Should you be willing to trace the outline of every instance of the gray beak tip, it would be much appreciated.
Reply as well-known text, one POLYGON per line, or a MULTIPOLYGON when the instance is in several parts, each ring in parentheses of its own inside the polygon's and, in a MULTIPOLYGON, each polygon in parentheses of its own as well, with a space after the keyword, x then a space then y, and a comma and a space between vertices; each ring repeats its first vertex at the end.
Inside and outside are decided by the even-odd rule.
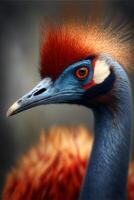
POLYGON ((51 96, 49 92, 48 94, 48 89, 50 89, 52 84, 51 78, 47 78, 49 77, 45 78, 29 92, 22 97, 22 98, 17 100, 8 110, 6 114, 7 117, 9 117, 22 111, 26 110, 35 106, 41 105, 42 104, 40 100, 42 100, 46 98, 46 99, 51 96), (47 90, 46 96, 44 92, 46 92, 47 90))
POLYGON ((20 106, 16 101, 8 110, 6 114, 7 117, 9 117, 14 114, 14 113, 20 106))
POLYGON ((9 117, 10 116, 10 112, 9 109, 6 113, 6 117, 9 117))

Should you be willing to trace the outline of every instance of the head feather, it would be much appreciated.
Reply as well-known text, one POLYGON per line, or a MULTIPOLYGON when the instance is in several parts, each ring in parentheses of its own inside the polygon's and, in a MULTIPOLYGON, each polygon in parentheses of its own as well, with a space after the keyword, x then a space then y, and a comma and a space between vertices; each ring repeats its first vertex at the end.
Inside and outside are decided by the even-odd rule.
POLYGON ((128 27, 123 25, 115 26, 115 20, 107 25, 100 20, 93 20, 92 16, 87 24, 73 23, 68 24, 64 25, 54 26, 47 27, 43 34, 41 48, 40 52, 41 56, 40 63, 40 73, 42 78, 49 76, 55 79, 61 74, 61 72, 71 64, 92 55, 99 55, 104 53, 109 55, 121 64, 127 70, 131 64, 132 58, 133 49, 131 40, 129 38, 130 34, 128 31, 128 27))
POLYGON ((69 25, 71 26, 58 27, 52 28, 52 27, 47 31, 45 39, 41 48, 41 65, 40 72, 42 77, 46 76, 50 76, 54 78, 55 78, 69 65, 74 63, 75 62, 85 58, 89 55, 91 54, 91 49, 87 48, 84 41, 86 40, 85 35, 81 36, 82 32, 78 31, 76 27, 69 25))

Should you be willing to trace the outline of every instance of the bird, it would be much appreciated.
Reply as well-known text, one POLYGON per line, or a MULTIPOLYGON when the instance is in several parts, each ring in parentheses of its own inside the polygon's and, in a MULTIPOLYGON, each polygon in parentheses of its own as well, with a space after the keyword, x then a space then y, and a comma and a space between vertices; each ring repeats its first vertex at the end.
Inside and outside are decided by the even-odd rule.
POLYGON ((115 28, 114 24, 110 23, 107 26, 95 20, 95 23, 91 22, 83 25, 76 22, 57 25, 48 25, 43 34, 40 51, 40 67, 39 69, 42 80, 29 92, 19 99, 11 106, 7 112, 7 116, 11 116, 18 113, 36 106, 50 104, 59 104, 63 103, 72 104, 76 104, 80 106, 84 106, 92 110, 95 119, 94 128, 94 141, 90 159, 87 165, 86 173, 82 185, 79 200, 127 200, 127 185, 128 169, 131 141, 132 117, 132 97, 130 81, 126 72, 132 64, 132 49, 131 40, 128 39, 128 30, 120 25, 115 28))

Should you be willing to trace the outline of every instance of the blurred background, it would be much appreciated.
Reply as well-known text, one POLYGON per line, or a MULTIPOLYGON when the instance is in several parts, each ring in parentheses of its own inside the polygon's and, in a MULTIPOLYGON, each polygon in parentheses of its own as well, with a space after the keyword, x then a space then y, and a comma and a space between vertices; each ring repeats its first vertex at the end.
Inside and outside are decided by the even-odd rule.
MULTIPOLYGON (((50 18, 57 23, 64 19, 66 13, 70 17, 76 18, 76 16, 83 20, 87 20, 89 13, 89 8, 92 1, 67 1, 63 0, 59 1, 53 0, 48 1, 0 1, 0 76, 0 85, 1 89, 0 108, 0 191, 1 191, 4 181, 6 173, 15 165, 16 159, 26 151, 30 146, 38 141, 39 135, 42 128, 46 130, 52 125, 60 125, 62 124, 66 126, 84 124, 89 130, 93 131, 93 117, 91 111, 83 107, 63 105, 58 106, 58 105, 41 106, 21 113, 10 118, 6 118, 5 114, 9 106, 15 101, 35 86, 40 81, 40 77, 38 72, 39 62, 39 52, 40 30, 40 26, 43 21, 49 17, 50 18)), ((134 2, 130 0, 100 1, 98 2, 105 4, 109 12, 121 12, 126 20, 127 18, 132 24, 134 20, 134 2)), ((133 74, 130 78, 133 86, 133 74)))

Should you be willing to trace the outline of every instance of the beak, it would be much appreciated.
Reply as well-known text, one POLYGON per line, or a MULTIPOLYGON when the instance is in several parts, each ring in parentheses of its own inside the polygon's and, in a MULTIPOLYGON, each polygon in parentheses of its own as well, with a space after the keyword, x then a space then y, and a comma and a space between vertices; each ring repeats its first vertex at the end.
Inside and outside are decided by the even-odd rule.
POLYGON ((21 98, 16 101, 9 109, 7 112, 7 117, 11 116, 12 115, 16 114, 20 112, 31 108, 40 105, 45 104, 49 104, 51 100, 50 100, 53 95, 55 90, 52 86, 53 84, 52 80, 49 77, 42 80, 42 81, 29 92, 21 98))

